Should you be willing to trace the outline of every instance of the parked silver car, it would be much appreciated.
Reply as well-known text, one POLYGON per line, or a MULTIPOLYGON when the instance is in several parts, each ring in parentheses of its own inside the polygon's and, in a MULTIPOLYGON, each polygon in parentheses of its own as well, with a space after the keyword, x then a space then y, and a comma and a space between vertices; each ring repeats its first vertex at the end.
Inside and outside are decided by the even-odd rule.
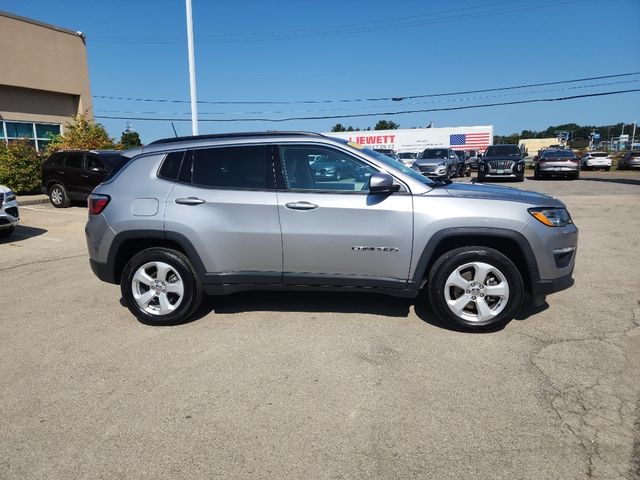
POLYGON ((19 222, 19 211, 15 193, 10 189, 4 185, 0 185, 0 238, 6 237, 12 234, 15 228, 15 227, 19 222))
POLYGON ((572 286, 578 231, 561 201, 540 194, 501 187, 435 182, 387 156, 346 141, 309 133, 268 132, 175 138, 155 142, 124 154, 133 157, 120 171, 95 189, 89 198, 89 216, 85 231, 91 267, 99 279, 120 285, 125 304, 138 319, 149 324, 169 324, 184 321, 197 309, 203 294, 222 294, 255 289, 298 290, 313 289, 376 292, 415 299, 424 290, 437 317, 461 329, 479 330, 500 327, 516 314, 527 293, 532 302, 539 304, 547 294, 572 286), (309 159, 330 155, 368 173, 356 178, 316 182, 309 159))
POLYGON ((580 161, 572 150, 564 149, 545 149, 536 161, 534 168, 534 178, 538 180, 551 176, 559 176, 572 179, 578 179, 580 174, 580 161))
POLYGON ((424 150, 414 163, 412 168, 417 171, 428 177, 446 179, 457 176, 459 161, 458 157, 452 149, 448 148, 430 148, 424 150))
POLYGON ((618 169, 622 170, 631 169, 640 169, 640 150, 633 150, 626 153, 624 157, 620 160, 618 165, 618 169))

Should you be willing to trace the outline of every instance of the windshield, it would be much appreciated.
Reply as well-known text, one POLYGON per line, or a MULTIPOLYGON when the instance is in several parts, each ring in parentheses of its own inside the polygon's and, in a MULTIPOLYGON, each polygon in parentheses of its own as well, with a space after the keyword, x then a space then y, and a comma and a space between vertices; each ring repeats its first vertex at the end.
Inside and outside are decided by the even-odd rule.
POLYGON ((417 156, 417 154, 412 152, 403 152, 398 154, 400 159, 415 159, 417 156))
POLYGON ((609 155, 605 152, 592 152, 588 155, 590 155, 595 158, 607 157, 609 155))
POLYGON ((520 152, 519 147, 515 145, 498 145, 494 146, 490 146, 487 150, 485 156, 504 156, 515 155, 519 156, 520 152))
POLYGON ((446 149, 425 149, 421 156, 422 159, 447 159, 448 157, 448 150, 446 149))
POLYGON ((573 152, 570 150, 555 150, 553 151, 545 151, 542 156, 545 158, 551 158, 549 157, 558 158, 571 158, 575 156, 573 152))
POLYGON ((366 148, 362 150, 368 155, 372 157, 395 169, 400 171, 405 174, 420 182, 433 188, 439 185, 433 181, 422 175, 418 172, 408 167, 403 164, 396 161, 385 155, 375 151, 371 149, 366 148))

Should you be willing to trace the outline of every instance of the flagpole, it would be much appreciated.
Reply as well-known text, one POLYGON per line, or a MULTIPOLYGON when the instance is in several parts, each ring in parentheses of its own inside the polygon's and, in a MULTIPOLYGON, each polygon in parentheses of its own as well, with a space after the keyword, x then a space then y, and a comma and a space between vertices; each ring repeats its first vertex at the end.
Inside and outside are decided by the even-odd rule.
POLYGON ((195 64, 193 34, 192 9, 191 0, 186 0, 186 17, 187 25, 188 47, 189 72, 190 82, 191 109, 192 125, 192 135, 198 135, 198 119, 197 106, 196 89, 195 64))

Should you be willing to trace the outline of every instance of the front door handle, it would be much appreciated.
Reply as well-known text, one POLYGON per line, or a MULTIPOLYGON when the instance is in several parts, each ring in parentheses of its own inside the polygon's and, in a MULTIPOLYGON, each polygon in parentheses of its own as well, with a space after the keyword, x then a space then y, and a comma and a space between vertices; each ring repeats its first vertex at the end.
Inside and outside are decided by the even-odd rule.
POLYGON ((185 198, 177 198, 175 201, 176 204, 189 205, 197 205, 205 203, 205 200, 195 197, 187 197, 185 198))
POLYGON ((313 204, 309 202, 303 201, 298 202, 286 203, 285 206, 290 209, 299 210, 312 210, 318 208, 318 205, 313 204))

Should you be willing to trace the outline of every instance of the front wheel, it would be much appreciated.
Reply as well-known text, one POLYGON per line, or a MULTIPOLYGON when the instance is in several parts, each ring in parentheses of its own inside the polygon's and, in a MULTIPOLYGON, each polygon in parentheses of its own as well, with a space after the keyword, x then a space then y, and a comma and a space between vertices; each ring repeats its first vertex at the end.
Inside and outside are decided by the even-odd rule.
POLYGON ((133 256, 125 266, 121 280, 121 293, 129 310, 143 323, 153 325, 172 325, 184 322, 195 310, 200 304, 202 297, 202 289, 193 267, 188 259, 181 253, 171 249, 163 248, 149 248, 133 256))
POLYGON ((437 317, 460 329, 474 331, 491 330, 501 327, 513 318, 522 304, 524 293, 523 280, 517 268, 509 258, 495 249, 479 246, 470 246, 455 249, 445 253, 435 262, 429 273, 427 285, 430 303, 437 317))

